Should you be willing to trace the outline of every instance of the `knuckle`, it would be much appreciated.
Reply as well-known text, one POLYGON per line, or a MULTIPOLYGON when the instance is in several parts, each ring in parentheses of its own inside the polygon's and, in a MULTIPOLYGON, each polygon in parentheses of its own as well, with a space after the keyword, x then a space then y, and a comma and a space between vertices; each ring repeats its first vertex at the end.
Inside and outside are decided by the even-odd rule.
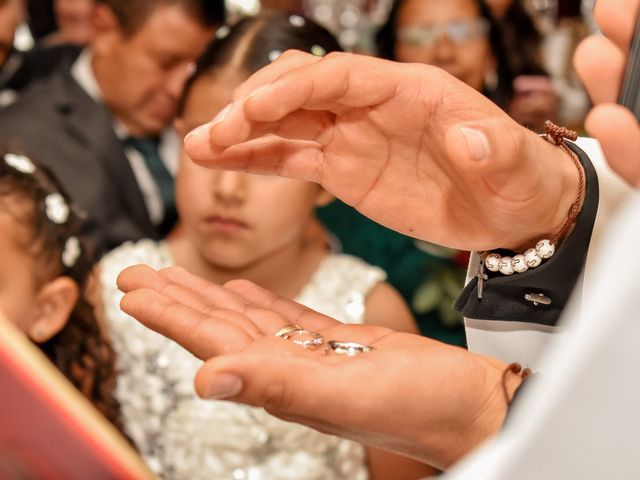
POLYGON ((285 379, 279 374, 278 376, 269 380, 264 391, 264 397, 263 408, 270 412, 289 412, 293 404, 293 396, 290 389, 288 388, 285 379))

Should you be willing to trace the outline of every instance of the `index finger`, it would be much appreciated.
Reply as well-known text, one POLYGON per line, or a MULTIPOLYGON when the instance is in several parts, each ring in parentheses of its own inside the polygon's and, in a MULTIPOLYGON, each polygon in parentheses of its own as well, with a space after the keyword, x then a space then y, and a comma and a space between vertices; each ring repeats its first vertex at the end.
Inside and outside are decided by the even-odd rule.
POLYGON ((418 68, 427 69, 431 67, 397 64, 384 60, 344 53, 331 53, 325 57, 281 74, 270 83, 237 99, 210 124, 194 131, 184 139, 188 152, 211 152, 211 158, 222 149, 244 142, 253 137, 254 129, 264 135, 264 124, 275 124, 291 113, 301 109, 341 112, 349 108, 359 108, 377 105, 391 99, 398 91, 398 77, 411 78, 407 73, 410 69, 418 68))

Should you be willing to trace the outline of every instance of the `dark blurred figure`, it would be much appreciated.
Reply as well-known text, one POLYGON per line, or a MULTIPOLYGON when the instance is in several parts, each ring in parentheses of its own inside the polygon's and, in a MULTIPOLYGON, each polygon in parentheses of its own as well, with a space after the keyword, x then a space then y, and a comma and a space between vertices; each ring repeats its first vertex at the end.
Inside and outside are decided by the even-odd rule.
POLYGON ((57 28, 53 5, 55 0, 25 0, 27 4, 28 18, 28 25, 33 37, 36 42, 42 38, 54 32, 57 28))
POLYGON ((214 26, 223 21, 224 6, 222 1, 198 0, 97 0, 92 17, 94 36, 86 50, 65 47, 63 58, 50 76, 26 89, 16 103, 0 111, 0 139, 17 147, 23 145, 39 157, 47 159, 48 165, 88 215, 88 234, 98 255, 128 240, 162 237, 174 224, 173 173, 177 159, 178 139, 171 126, 184 83, 196 59, 212 36, 214 26))
POLYGON ((552 80, 545 66, 542 48, 543 38, 534 20, 524 5, 524 0, 492 0, 488 3, 495 17, 500 23, 510 68, 514 78, 513 88, 514 92, 507 109, 510 115, 520 123, 541 132, 545 120, 557 121, 559 98, 552 85, 552 80))
POLYGON ((22 63, 22 53, 15 50, 14 45, 14 40, 17 27, 24 21, 24 7, 21 0, 0 0, 0 107, 4 106, 14 101, 16 96, 16 91, 20 85, 20 71, 22 63))

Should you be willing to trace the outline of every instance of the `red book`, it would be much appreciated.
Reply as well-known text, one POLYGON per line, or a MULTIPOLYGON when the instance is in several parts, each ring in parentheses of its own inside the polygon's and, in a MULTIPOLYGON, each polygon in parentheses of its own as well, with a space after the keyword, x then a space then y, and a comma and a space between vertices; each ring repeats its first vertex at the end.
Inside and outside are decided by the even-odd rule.
POLYGON ((154 478, 141 459, 112 425, 103 417, 20 331, 0 315, 0 480, 28 479, 101 480, 124 479, 149 479, 154 478))

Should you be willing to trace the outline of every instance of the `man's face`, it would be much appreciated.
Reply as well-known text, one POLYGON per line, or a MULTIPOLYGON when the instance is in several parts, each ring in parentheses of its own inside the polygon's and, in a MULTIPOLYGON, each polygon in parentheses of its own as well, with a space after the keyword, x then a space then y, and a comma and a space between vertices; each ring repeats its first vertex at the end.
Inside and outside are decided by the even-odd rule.
POLYGON ((146 136, 158 134, 173 120, 184 84, 194 61, 202 52, 211 38, 213 30, 201 24, 180 6, 175 5, 158 6, 143 24, 131 36, 126 36, 118 24, 98 31, 92 43, 94 54, 94 72, 101 89, 104 101, 114 116, 126 126, 130 134, 137 136, 146 136))
POLYGON ((6 62, 9 53, 13 45, 14 37, 17 27, 23 19, 23 6, 21 0, 0 0, 0 68, 6 62))

